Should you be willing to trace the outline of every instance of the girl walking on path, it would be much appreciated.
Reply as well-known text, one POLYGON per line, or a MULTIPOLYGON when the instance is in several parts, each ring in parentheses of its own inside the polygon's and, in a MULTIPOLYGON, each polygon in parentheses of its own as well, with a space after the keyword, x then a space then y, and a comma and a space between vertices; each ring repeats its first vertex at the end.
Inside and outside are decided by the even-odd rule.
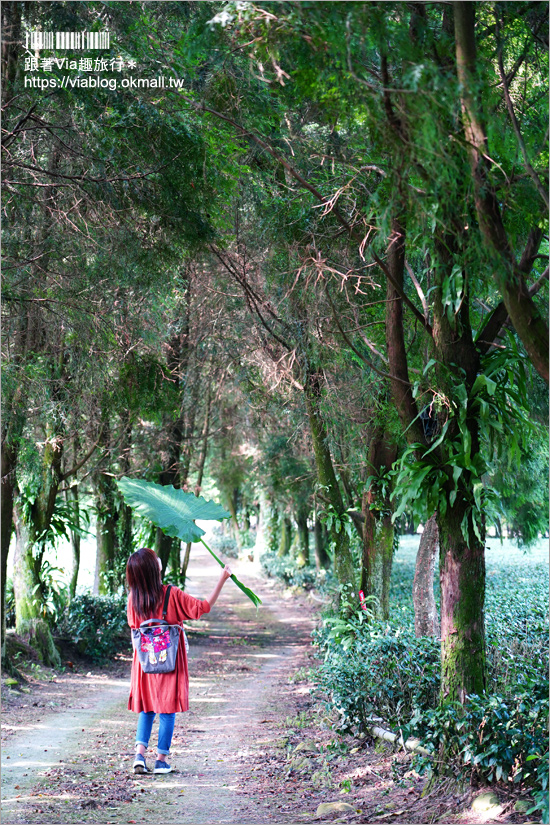
MULTIPOLYGON (((157 756, 153 773, 169 773, 172 769, 166 758, 169 754, 175 723, 175 713, 188 711, 189 678, 186 645, 180 642, 177 650, 175 670, 164 673, 144 673, 134 650, 131 675, 131 686, 127 709, 139 713, 136 738, 136 754, 133 767, 135 773, 147 773, 145 757, 155 716, 159 713, 159 726, 157 756)), ((161 618, 167 586, 162 584, 160 560, 154 551, 148 548, 141 548, 130 556, 126 570, 126 576, 129 593, 127 611, 128 624, 133 628, 138 628, 141 622, 151 618, 161 618)), ((218 582, 207 600, 195 599, 175 586, 171 587, 165 620, 171 625, 181 624, 183 620, 196 620, 213 607, 225 582, 232 574, 227 564, 222 571, 218 582)))

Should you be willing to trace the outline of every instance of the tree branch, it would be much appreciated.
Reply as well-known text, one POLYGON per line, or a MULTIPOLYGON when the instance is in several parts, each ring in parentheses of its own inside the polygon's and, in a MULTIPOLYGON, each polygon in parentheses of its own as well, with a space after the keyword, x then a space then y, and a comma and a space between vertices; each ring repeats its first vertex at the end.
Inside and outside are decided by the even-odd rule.
POLYGON ((332 314, 339 331, 343 338, 350 348, 360 359, 367 366, 380 376, 386 378, 400 382, 410 387, 411 386, 410 382, 380 370, 359 351, 350 340, 344 331, 341 325, 328 289, 328 287, 325 283, 325 291, 331 308, 332 314))
MULTIPOLYGON (((549 207, 549 198, 547 189, 542 183, 530 162, 528 157, 526 148, 510 95, 508 80, 504 68, 502 51, 504 50, 501 43, 498 50, 498 66, 507 107, 510 118, 522 155, 525 167, 547 208, 549 207)), ((498 14, 495 10, 495 17, 497 25, 497 29, 500 34, 500 22, 498 18, 498 14)))

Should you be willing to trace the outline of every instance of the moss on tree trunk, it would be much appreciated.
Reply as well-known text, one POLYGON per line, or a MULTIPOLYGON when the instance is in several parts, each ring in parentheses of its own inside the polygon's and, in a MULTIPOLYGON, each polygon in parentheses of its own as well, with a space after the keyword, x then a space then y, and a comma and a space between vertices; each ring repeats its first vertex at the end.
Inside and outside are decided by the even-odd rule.
POLYGON ((278 551, 278 555, 280 558, 289 554, 292 541, 292 526, 290 518, 287 516, 283 516, 281 520, 281 527, 278 551))
POLYGON ((307 513, 301 511, 297 516, 298 553, 297 556, 297 561, 300 566, 304 566, 309 564, 309 533, 307 519, 307 513))
POLYGON ((484 619, 485 577, 484 530, 480 540, 470 528, 467 542, 462 535, 461 524, 465 514, 465 505, 460 500, 443 515, 437 514, 440 548, 441 626, 442 688, 441 701, 453 700, 463 703, 468 694, 482 694, 486 689, 485 667, 486 661, 484 619))
POLYGON ((42 598, 41 593, 42 585, 39 575, 40 563, 34 551, 36 544, 33 540, 33 531, 25 522, 16 507, 16 540, 14 566, 14 583, 16 610, 16 631, 38 654, 45 666, 58 667, 62 664, 53 640, 50 628, 42 613, 42 598))
POLYGON ((391 489, 389 484, 381 485, 381 476, 390 470, 397 455, 397 449, 392 438, 380 429, 374 433, 369 449, 368 464, 372 479, 368 492, 364 495, 362 507, 364 519, 363 530, 363 546, 361 576, 361 589, 365 595, 374 597, 374 603, 369 606, 378 618, 389 619, 389 602, 390 582, 393 559, 394 527, 392 520, 393 505, 390 498, 391 489))

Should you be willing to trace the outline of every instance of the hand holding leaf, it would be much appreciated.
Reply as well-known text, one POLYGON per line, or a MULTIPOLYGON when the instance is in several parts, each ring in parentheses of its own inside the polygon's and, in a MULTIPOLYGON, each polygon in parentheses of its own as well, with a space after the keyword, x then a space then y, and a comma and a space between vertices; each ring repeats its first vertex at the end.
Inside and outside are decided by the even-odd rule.
MULTIPOLYGON (((223 569, 224 564, 201 538, 206 532, 195 523, 195 519, 220 521, 230 517, 229 513, 216 503, 183 491, 170 485, 163 486, 152 482, 124 477, 116 483, 127 504, 162 530, 167 535, 179 539, 184 542, 201 542, 223 569)), ((262 601, 254 592, 245 586, 232 573, 231 578, 244 594, 258 607, 262 601)))

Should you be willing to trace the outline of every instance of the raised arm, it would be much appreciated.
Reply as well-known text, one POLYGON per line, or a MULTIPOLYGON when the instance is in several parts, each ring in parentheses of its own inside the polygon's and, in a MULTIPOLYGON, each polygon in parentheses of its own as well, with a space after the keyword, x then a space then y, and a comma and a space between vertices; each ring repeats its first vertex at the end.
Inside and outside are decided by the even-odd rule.
POLYGON ((210 595, 207 599, 211 609, 213 607, 218 598, 223 586, 227 580, 232 574, 232 572, 229 566, 226 564, 221 573, 219 580, 214 589, 210 595))

